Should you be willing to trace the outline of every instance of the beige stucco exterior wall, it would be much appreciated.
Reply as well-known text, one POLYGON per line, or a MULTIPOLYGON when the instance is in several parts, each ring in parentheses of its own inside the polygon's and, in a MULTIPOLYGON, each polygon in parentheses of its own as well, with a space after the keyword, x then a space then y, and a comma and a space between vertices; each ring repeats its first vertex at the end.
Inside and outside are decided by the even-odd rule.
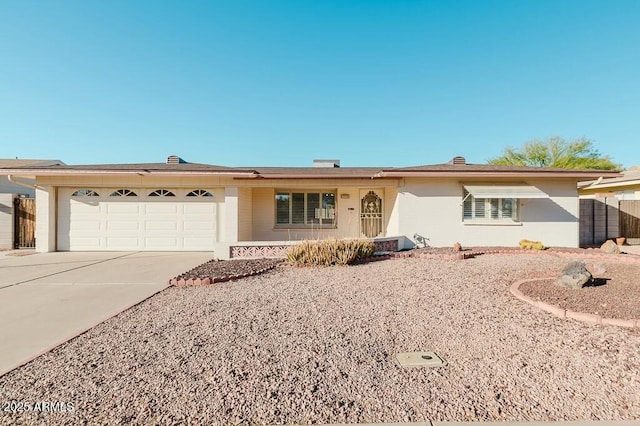
MULTIPOLYGON (((305 181, 294 184, 286 181, 274 187, 254 188, 252 200, 253 209, 252 228, 252 241, 293 241, 307 239, 345 238, 356 238, 360 237, 359 220, 360 198, 366 191, 374 189, 382 193, 384 206, 383 211, 385 224, 389 224, 394 211, 395 198, 397 194, 396 188, 375 186, 368 182, 360 182, 363 186, 341 187, 335 187, 337 182, 325 183, 319 186, 318 182, 305 181), (331 190, 336 191, 336 228, 330 229, 290 228, 279 228, 275 226, 275 194, 278 189, 290 189, 292 188, 303 190, 331 190)), ((386 226, 385 236, 397 236, 390 233, 393 228, 386 226)))
POLYGON ((253 226, 252 222, 253 218, 253 188, 241 187, 238 190, 238 241, 251 241, 253 232, 253 226))
POLYGON ((183 176, 179 177, 165 176, 137 175, 133 174, 125 176, 112 176, 102 175, 90 176, 38 177, 37 182, 41 189, 37 193, 38 214, 36 231, 38 251, 54 251, 56 247, 57 188, 89 188, 98 190, 102 188, 166 188, 205 189, 214 191, 218 201, 217 218, 218 230, 216 234, 221 243, 230 243, 238 241, 280 241, 310 239, 359 237, 359 202, 362 191, 373 189, 383 192, 385 221, 387 224, 393 211, 396 180, 387 181, 383 184, 366 179, 355 180, 325 179, 279 180, 259 181, 251 179, 235 179, 203 176, 183 176), (275 189, 326 190, 336 191, 337 217, 337 227, 333 229, 276 229, 275 224, 275 189))
POLYGON ((36 252, 50 252, 56 250, 56 227, 57 207, 56 200, 57 190, 56 186, 44 185, 36 188, 36 228, 35 232, 36 244, 36 252))
POLYGON ((221 225, 222 233, 219 239, 224 242, 233 242, 238 241, 239 232, 238 231, 238 188, 234 186, 232 187, 227 187, 224 189, 225 195, 224 208, 221 210, 223 215, 221 218, 221 225))
POLYGON ((4 249, 7 248, 13 248, 14 230, 14 218, 13 213, 14 209, 13 204, 14 194, 8 193, 0 193, 0 248, 4 249))
POLYGON ((383 198, 384 206, 384 222, 386 226, 385 231, 385 236, 401 236, 400 231, 400 222, 399 209, 397 200, 398 194, 398 188, 394 187, 386 187, 384 190, 384 200, 383 198))
POLYGON ((542 241, 546 246, 559 246, 578 247, 579 207, 575 180, 559 181, 527 180, 526 183, 533 185, 550 195, 550 199, 534 199, 520 200, 519 209, 519 222, 507 225, 501 224, 471 224, 462 220, 463 182, 457 179, 435 179, 407 178, 403 187, 399 188, 398 201, 398 233, 412 239, 415 233, 427 238, 431 246, 451 246, 458 241, 464 246, 517 246, 519 240, 523 238, 542 241))
POLYGON ((462 180, 453 178, 441 178, 437 179, 415 178, 381 180, 311 179, 290 180, 252 179, 238 179, 204 176, 183 176, 179 177, 143 175, 113 176, 88 176, 39 177, 37 183, 41 189, 36 190, 37 208, 36 242, 38 251, 52 251, 56 249, 56 237, 57 187, 90 188, 203 188, 215 192, 218 203, 217 214, 218 230, 216 234, 221 245, 241 241, 292 241, 306 239, 341 238, 356 238, 360 236, 360 199, 366 191, 374 189, 383 196, 385 232, 383 236, 405 236, 411 239, 415 233, 428 238, 432 246, 451 246, 457 241, 464 246, 498 245, 515 246, 521 238, 540 240, 549 246, 578 246, 578 200, 575 180, 526 180, 550 195, 550 199, 521 200, 519 207, 520 222, 512 225, 485 224, 473 225, 462 221, 462 180), (275 227, 275 192, 280 189, 317 190, 336 191, 337 227, 332 229, 280 228, 275 227))

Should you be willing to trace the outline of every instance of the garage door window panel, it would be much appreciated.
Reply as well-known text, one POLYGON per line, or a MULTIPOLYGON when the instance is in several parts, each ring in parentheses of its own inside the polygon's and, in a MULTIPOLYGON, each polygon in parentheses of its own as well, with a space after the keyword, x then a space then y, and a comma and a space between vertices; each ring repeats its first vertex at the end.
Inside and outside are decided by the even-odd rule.
POLYGON ((72 193, 71 196, 74 197, 99 197, 99 194, 95 191, 91 189, 85 189, 79 189, 72 193))
POLYGON ((109 195, 112 197, 120 197, 124 196, 129 197, 137 197, 137 193, 129 189, 119 189, 114 191, 109 195))
POLYGON ((212 193, 206 190, 202 189, 196 189, 190 192, 185 196, 190 197, 213 197, 212 193))
POLYGON ((151 197, 175 197, 174 193, 166 189, 158 189, 154 191, 153 191, 148 195, 151 197))

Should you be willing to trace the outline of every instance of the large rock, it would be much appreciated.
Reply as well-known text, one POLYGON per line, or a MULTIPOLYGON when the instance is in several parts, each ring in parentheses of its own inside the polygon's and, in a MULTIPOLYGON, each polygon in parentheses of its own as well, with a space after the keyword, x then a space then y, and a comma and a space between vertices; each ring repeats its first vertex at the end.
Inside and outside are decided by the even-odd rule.
POLYGON ((587 270, 595 277, 600 277, 607 272, 606 268, 604 264, 600 262, 592 262, 586 264, 587 270))
POLYGON ((566 265, 557 279, 556 284, 563 287, 575 289, 581 288, 583 287, 592 280, 592 274, 588 271, 584 262, 580 261, 572 261, 566 265))
POLYGON ((605 253, 612 254, 620 254, 621 252, 618 246, 615 242, 611 240, 607 240, 601 245, 600 250, 604 251, 605 253))

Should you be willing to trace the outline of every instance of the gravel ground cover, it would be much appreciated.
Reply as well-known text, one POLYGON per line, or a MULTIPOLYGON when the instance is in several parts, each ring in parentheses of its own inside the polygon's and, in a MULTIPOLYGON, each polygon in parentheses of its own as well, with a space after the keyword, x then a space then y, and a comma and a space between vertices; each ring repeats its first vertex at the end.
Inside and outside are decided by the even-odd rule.
POLYGON ((275 267, 283 261, 279 259, 233 259, 231 260, 212 260, 196 267, 176 277, 177 279, 218 278, 227 277, 233 275, 252 274, 265 269, 275 267))
POLYGON ((596 271, 604 266, 605 272, 594 274, 594 284, 578 290, 564 288, 556 285, 554 279, 523 283, 520 287, 520 291, 535 300, 540 300, 577 312, 584 312, 599 315, 605 318, 628 319, 640 319, 640 264, 628 264, 608 262, 597 266, 592 266, 587 263, 587 268, 591 271, 596 271))
POLYGON ((170 288, 20 368, 0 377, 0 401, 58 401, 74 403, 74 411, 63 413, 1 413, 0 423, 97 424, 292 424, 356 422, 394 422, 436 420, 531 420, 640 419, 640 330, 591 325, 554 317, 514 298, 507 288, 518 279, 558 274, 568 260, 550 256, 486 255, 463 261, 407 258, 347 267, 315 268, 279 268, 263 275, 215 285, 170 288), (449 362, 445 368, 404 370, 393 362, 396 352, 433 350, 449 362))
MULTIPOLYGON (((605 254, 607 253, 599 248, 584 248, 562 247, 549 247, 542 251, 522 249, 518 247, 497 247, 493 246, 483 247, 477 246, 479 247, 463 247, 461 251, 462 253, 480 254, 485 251, 493 251, 497 250, 504 251, 508 251, 513 253, 538 254, 570 253, 589 255, 598 254, 605 254)), ((416 254, 424 253, 429 254, 447 254, 456 253, 452 247, 427 247, 410 250, 409 253, 416 254)), ((638 257, 637 255, 629 254, 620 254, 621 257, 638 257)), ((623 246, 623 250, 629 246, 623 246)))

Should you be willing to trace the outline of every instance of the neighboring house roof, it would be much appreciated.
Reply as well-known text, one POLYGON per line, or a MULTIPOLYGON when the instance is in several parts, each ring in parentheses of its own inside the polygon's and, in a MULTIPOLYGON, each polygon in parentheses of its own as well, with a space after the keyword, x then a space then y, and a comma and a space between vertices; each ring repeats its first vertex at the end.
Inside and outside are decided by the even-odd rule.
POLYGON ((621 176, 606 178, 603 175, 596 180, 583 181, 578 183, 578 188, 583 191, 601 189, 612 189, 626 187, 631 187, 635 186, 640 187, 640 170, 636 169, 629 169, 631 170, 624 171, 621 176))
POLYGON ((238 178, 287 179, 312 179, 363 178, 367 179, 384 178, 395 178, 421 176, 506 177, 546 177, 579 179, 603 176, 613 178, 619 176, 619 172, 591 170, 576 170, 572 169, 489 165, 483 164, 466 164, 463 157, 457 157, 449 163, 408 167, 241 167, 232 167, 185 162, 173 163, 111 164, 85 165, 44 165, 4 166, 0 164, 0 174, 34 175, 81 175, 104 174, 164 174, 168 175, 179 174, 220 175, 238 178))
POLYGON ((18 168, 28 166, 48 166, 58 164, 65 164, 59 160, 53 160, 31 159, 0 159, 0 168, 18 168))

